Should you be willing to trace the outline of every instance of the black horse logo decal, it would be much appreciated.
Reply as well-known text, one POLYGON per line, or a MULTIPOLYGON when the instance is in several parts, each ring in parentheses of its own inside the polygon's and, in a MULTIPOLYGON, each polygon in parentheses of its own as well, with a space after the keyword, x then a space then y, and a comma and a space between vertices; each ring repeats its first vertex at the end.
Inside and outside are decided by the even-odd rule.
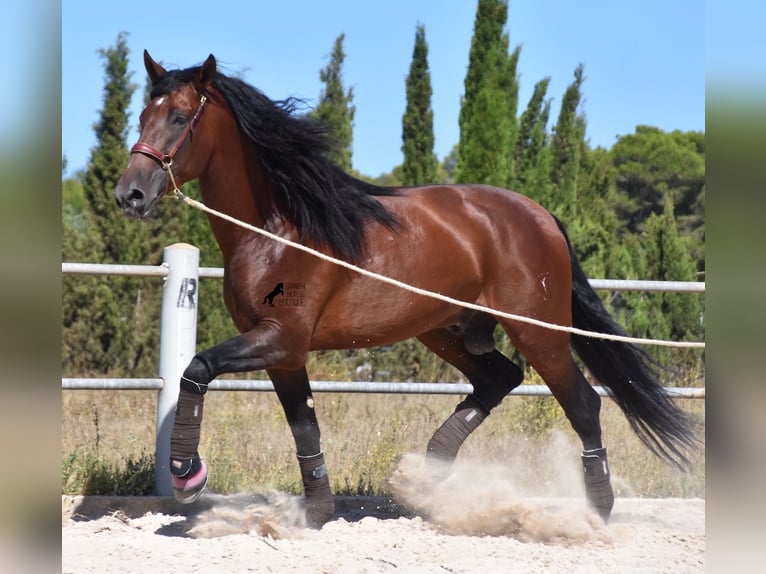
POLYGON ((284 283, 280 282, 275 287, 268 295, 264 298, 263 303, 264 304, 268 303, 271 307, 275 307, 274 306, 273 300, 276 296, 284 294, 284 283))

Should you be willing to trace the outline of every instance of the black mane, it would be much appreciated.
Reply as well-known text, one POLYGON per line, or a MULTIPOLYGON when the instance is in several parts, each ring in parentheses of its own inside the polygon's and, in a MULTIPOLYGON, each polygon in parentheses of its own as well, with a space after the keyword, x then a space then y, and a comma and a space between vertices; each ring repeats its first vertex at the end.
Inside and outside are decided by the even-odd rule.
MULTIPOLYGON (((344 172, 327 155, 335 146, 326 125, 311 117, 294 115, 300 100, 292 98, 282 101, 273 101, 258 90, 238 79, 228 77, 218 71, 212 85, 225 97, 242 131, 251 139, 258 149, 262 166, 275 189, 274 206, 281 216, 294 224, 303 240, 310 239, 333 250, 337 255, 348 261, 359 261, 366 249, 365 231, 368 222, 376 221, 395 229, 397 220, 374 196, 396 195, 395 188, 380 187, 360 180, 344 172)), ((179 86, 192 80, 200 67, 176 70, 160 77, 152 87, 151 98, 170 93, 179 86)))

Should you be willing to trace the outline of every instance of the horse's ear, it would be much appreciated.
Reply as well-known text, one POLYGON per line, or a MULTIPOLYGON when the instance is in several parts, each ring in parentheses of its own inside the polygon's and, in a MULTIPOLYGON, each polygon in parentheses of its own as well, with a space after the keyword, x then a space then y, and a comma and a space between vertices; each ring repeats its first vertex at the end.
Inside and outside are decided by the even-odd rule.
POLYGON ((144 62, 147 73, 152 83, 155 83, 158 78, 166 74, 167 72, 163 67, 152 59, 147 50, 144 50, 144 62))
POLYGON ((203 91, 207 87, 210 85, 216 76, 217 72, 217 65, 214 56, 210 54, 198 71, 194 81, 197 88, 203 91))

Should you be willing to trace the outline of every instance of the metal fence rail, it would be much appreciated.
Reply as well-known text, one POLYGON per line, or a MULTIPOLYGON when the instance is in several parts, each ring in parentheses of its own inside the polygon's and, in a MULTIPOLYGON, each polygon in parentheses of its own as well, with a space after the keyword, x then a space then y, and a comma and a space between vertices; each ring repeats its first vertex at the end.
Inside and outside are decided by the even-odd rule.
MULTIPOLYGON (((311 390, 317 393, 408 394, 462 395, 473 393, 473 386, 469 383, 433 383, 362 381, 310 381, 311 390)), ((163 390, 164 380, 157 378, 139 379, 135 378, 62 378, 62 390, 163 390)), ((267 392, 274 390, 272 382, 267 380, 233 379, 217 379, 210 383, 208 391, 244 391, 267 392)), ((674 398, 705 399, 705 389, 701 387, 664 387, 666 394, 674 398)), ((545 385, 523 384, 511 391, 509 396, 551 396, 551 390, 545 385)), ((609 389, 602 386, 592 386, 601 397, 610 397, 609 389)))
MULTIPOLYGON (((668 281, 634 280, 590 279, 589 281, 592 287, 597 290, 663 292, 698 293, 705 293, 705 282, 693 281, 668 281)), ((169 269, 165 264, 156 266, 146 265, 102 264, 67 262, 62 262, 62 273, 67 274, 107 275, 124 276, 168 277, 169 269)), ((222 279, 224 275, 223 268, 207 267, 200 267, 198 275, 201 278, 211 278, 222 279)))
MULTIPOLYGON (((169 496, 173 492, 169 473, 162 467, 169 458, 169 442, 181 375, 195 353, 198 282, 200 278, 223 278, 223 270, 219 268, 199 267, 199 250, 193 246, 181 243, 167 247, 164 251, 162 265, 122 265, 62 262, 62 274, 73 274, 163 277, 163 294, 160 327, 160 358, 157 378, 62 378, 62 390, 158 390, 156 433, 156 450, 155 487, 158 495, 169 496)), ((311 389, 316 392, 430 394, 469 394, 474 390, 469 383, 434 383, 342 381, 311 381, 311 389)), ((705 293, 705 282, 623 280, 602 280, 594 279, 589 281, 594 289, 617 291, 668 291, 684 293, 705 293)), ((252 380, 218 379, 211 383, 209 389, 215 391, 273 391, 272 381, 252 380)), ((551 396, 550 390, 545 385, 520 385, 509 394, 515 396, 551 396)), ((665 391, 670 396, 681 398, 705 398, 705 388, 666 387, 665 391)), ((601 396, 608 397, 610 393, 603 387, 593 387, 601 396)))

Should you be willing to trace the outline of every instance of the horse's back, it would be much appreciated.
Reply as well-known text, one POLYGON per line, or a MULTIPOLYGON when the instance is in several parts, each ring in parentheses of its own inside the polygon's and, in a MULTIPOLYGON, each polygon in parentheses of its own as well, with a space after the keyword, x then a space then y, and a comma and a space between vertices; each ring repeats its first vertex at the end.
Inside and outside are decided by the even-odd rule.
POLYGON ((537 248, 533 250, 559 251, 565 244, 563 237, 552 215, 543 207, 532 199, 520 193, 493 186, 480 184, 447 184, 402 188, 399 196, 388 198, 388 205, 405 224, 431 232, 440 227, 459 233, 462 240, 478 242, 483 247, 503 250, 537 248))
POLYGON ((434 213, 442 212, 444 216, 453 216, 465 219, 474 216, 488 216, 488 223, 507 224, 511 222, 501 219, 510 216, 516 224, 529 224, 557 229, 550 213, 538 203, 526 195, 513 191, 485 184, 442 184, 401 188, 399 195, 388 198, 390 208, 396 209, 397 201, 403 200, 406 204, 403 209, 409 209, 415 204, 420 204, 434 213))
POLYGON ((402 189, 402 195, 408 199, 407 224, 427 229, 428 243, 435 252, 435 256, 446 259, 454 273, 475 273, 481 284, 481 292, 475 299, 489 306, 510 312, 531 313, 541 318, 567 320, 570 309, 571 271, 568 247, 555 219, 544 207, 523 194, 488 185, 436 185, 402 189), (446 248, 440 249, 440 238, 448 243, 446 248))

